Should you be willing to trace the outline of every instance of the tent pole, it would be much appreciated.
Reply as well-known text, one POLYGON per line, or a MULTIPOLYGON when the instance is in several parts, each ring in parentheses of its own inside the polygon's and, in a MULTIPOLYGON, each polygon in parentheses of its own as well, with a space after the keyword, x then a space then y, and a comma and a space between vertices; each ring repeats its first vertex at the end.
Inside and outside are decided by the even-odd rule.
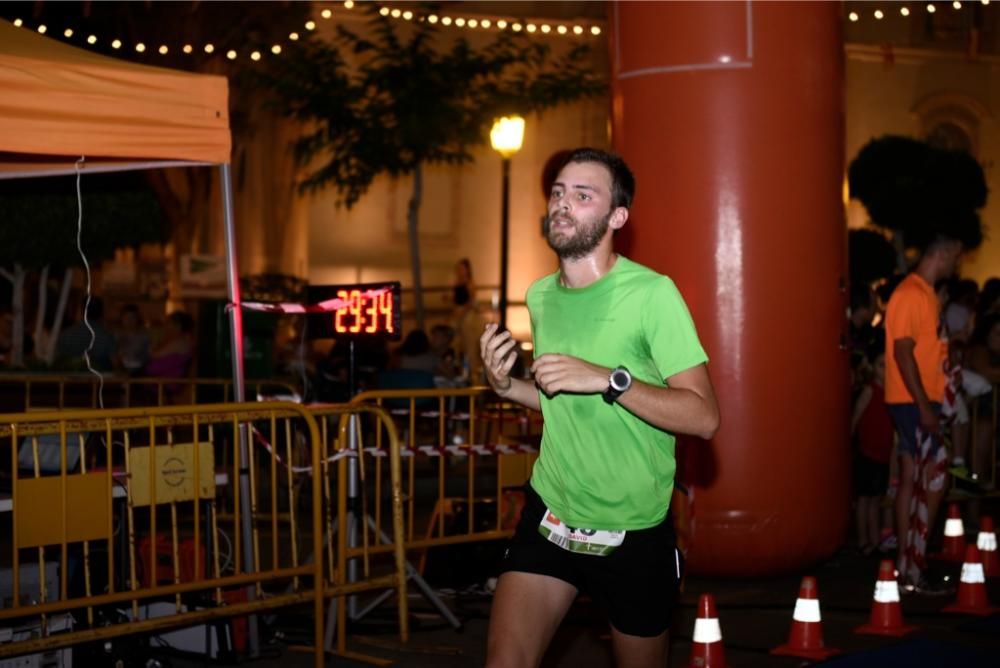
MULTIPOLYGON (((234 219, 231 165, 222 163, 219 168, 224 213, 225 245, 229 304, 230 334, 233 386, 233 397, 236 402, 245 402, 243 325, 234 219)), ((242 551, 244 556, 243 573, 255 573, 252 533, 253 527, 253 518, 251 514, 249 471, 249 449, 248 428, 246 423, 239 423, 239 448, 240 464, 239 479, 242 551)), ((259 656, 258 618, 252 614, 248 619, 248 652, 253 659, 259 656)), ((248 602, 255 599, 255 586, 247 586, 246 591, 248 602)))

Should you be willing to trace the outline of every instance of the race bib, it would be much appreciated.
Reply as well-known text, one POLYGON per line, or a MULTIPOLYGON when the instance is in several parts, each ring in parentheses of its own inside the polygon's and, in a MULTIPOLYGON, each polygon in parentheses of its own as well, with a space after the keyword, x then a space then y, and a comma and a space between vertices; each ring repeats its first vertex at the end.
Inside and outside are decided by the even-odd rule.
POLYGON ((606 556, 615 550, 624 540, 627 531, 615 531, 588 529, 568 526, 556 517, 547 507, 538 528, 539 532, 548 540, 561 548, 573 552, 601 556, 606 556))

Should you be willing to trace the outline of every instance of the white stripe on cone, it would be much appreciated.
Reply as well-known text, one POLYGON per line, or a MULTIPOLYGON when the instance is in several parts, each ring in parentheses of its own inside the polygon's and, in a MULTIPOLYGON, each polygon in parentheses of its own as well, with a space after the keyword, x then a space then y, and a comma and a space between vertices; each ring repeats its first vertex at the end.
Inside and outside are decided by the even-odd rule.
POLYGON ((696 618, 693 635, 693 642, 707 644, 719 642, 722 640, 721 630, 718 618, 705 619, 707 618, 696 618))
POLYGON ((977 548, 981 551, 997 551, 997 545, 996 534, 993 532, 979 532, 977 540, 977 548))
POLYGON ((963 564, 960 578, 962 583, 971 584, 985 583, 985 579, 983 565, 980 563, 969 563, 967 562, 963 564))
POLYGON ((806 599, 798 598, 793 614, 793 620, 801 622, 812 623, 817 623, 821 622, 819 599, 806 599))
POLYGON ((958 518, 951 518, 946 520, 944 531, 944 536, 949 537, 959 537, 964 536, 964 530, 962 520, 958 518))
POLYGON ((897 582, 893 580, 889 581, 880 581, 876 582, 874 597, 874 601, 878 603, 898 603, 900 600, 897 582))

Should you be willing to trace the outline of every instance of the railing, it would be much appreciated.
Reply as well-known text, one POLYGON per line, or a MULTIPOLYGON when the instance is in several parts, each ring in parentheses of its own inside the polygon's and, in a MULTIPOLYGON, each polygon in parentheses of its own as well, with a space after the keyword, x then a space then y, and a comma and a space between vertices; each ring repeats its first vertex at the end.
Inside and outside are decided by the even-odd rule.
MULTIPOLYGON (((343 568, 323 567, 343 560, 347 542, 340 536, 335 543, 329 530, 331 484, 346 488, 341 466, 335 483, 328 476, 341 451, 332 452, 308 409, 285 401, 255 403, 100 410, 72 410, 0 415, 0 449, 7 447, 10 494, 0 494, 0 512, 11 518, 0 562, 10 575, 0 625, 27 631, 0 645, 0 657, 42 651, 134 633, 152 632, 294 605, 313 605, 315 666, 323 665, 324 599, 372 589, 399 589, 401 634, 406 640, 405 573, 399 568, 375 578, 366 564, 365 577, 347 583, 343 568), (301 504, 296 493, 303 478, 310 491, 310 503, 301 504), (293 466, 296 450, 307 452, 305 466, 293 466), (221 513, 219 503, 229 497, 232 514, 221 513), (232 463, 217 469, 219 459, 232 463)), ((349 414, 360 414, 385 432, 391 459, 399 462, 399 443, 389 415, 374 406, 338 406, 325 409, 325 434, 329 436, 331 419, 338 418, 336 443, 343 441, 349 414)), ((393 536, 402 536, 399 466, 389 482, 393 491, 393 536)), ((346 511, 342 503, 335 511, 340 518, 346 511)), ((395 562, 403 563, 401 544, 395 562)), ((337 648, 345 648, 342 630, 337 648)))
MULTIPOLYGON (((81 408, 121 408, 208 403, 225 403, 233 400, 233 384, 231 379, 130 377, 107 376, 100 380, 92 374, 60 375, 48 374, 2 374, 0 378, 0 411, 15 412, 44 409, 81 408)), ((294 400, 300 399, 298 391, 285 381, 247 381, 246 386, 248 395, 255 397, 267 397, 294 400)))

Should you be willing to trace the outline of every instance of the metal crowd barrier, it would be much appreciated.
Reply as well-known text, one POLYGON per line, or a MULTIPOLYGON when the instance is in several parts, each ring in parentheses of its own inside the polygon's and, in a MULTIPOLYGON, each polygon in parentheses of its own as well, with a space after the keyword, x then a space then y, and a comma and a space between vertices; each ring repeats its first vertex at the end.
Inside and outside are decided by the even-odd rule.
POLYGON ((980 458, 979 452, 980 442, 984 441, 989 450, 985 462, 988 470, 980 472, 979 483, 985 485, 985 489, 992 494, 997 493, 997 449, 1000 432, 998 428, 998 408, 1000 408, 1000 385, 994 385, 991 393, 978 397, 969 399, 970 429, 970 435, 966 458, 967 465, 973 471, 976 463, 980 458), (984 405, 990 410, 985 411, 981 410, 984 405))
MULTIPOLYGON (((299 604, 312 604, 315 666, 323 665, 324 599, 393 586, 399 589, 401 634, 406 638, 405 575, 400 569, 347 582, 342 567, 330 567, 346 551, 341 539, 335 546, 324 529, 334 510, 328 505, 332 456, 309 410, 287 401, 253 403, 100 410, 71 410, 0 415, 0 482, 8 481, 8 493, 0 493, 0 526, 6 535, 0 545, 0 640, 0 657, 28 654, 136 633, 152 633, 299 604), (309 503, 298 502, 296 477, 304 477, 311 493, 309 503), (233 499, 231 516, 219 512, 219 501, 227 496, 233 499), (293 467, 296 449, 309 451, 305 466, 293 467), (219 459, 232 461, 231 467, 217 468, 219 459)), ((345 431, 349 414, 362 414, 372 423, 385 425, 390 452, 397 462, 399 445, 389 417, 373 406, 330 407, 328 416, 339 416, 338 433, 345 431)), ((403 535, 397 472, 394 535, 403 535)), ((346 648, 342 631, 337 648, 346 648)))
MULTIPOLYGON (((405 520, 405 541, 407 550, 421 552, 419 572, 423 572, 427 548, 511 537, 524 498, 520 489, 528 479, 540 444, 541 414, 516 405, 496 400, 488 387, 454 389, 398 390, 365 391, 355 398, 353 404, 372 404, 385 408, 393 415, 403 436, 405 520), (453 520, 461 514, 465 521, 459 526, 453 520)), ((386 442, 381 431, 362 425, 359 441, 366 458, 363 463, 365 493, 362 497, 376 527, 381 525, 386 497, 382 492, 386 442)), ((380 543, 378 534, 366 542, 368 551, 377 553, 389 550, 392 546, 380 543)), ((322 414, 316 414, 322 428, 322 414)))
MULTIPOLYGON (((120 408, 209 403, 227 403, 234 399, 231 379, 134 377, 108 375, 100 380, 92 374, 58 375, 49 374, 1 374, 0 379, 0 410, 10 412, 62 408, 100 408, 102 401, 105 408, 120 408)), ((297 390, 287 382, 267 380, 263 381, 247 381, 247 396, 297 401, 301 398, 297 390)))

